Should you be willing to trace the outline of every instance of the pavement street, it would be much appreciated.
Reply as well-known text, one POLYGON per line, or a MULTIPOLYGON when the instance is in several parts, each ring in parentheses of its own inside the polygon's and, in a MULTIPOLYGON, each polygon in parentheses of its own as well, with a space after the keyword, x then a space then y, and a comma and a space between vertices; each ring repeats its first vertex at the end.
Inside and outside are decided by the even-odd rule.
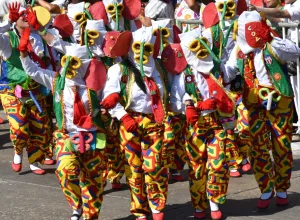
MULTIPOLYGON (((9 137, 8 123, 6 122, 0 126, 0 220, 65 220, 69 218, 71 211, 62 193, 55 175, 55 166, 43 166, 47 170, 47 174, 43 176, 38 176, 31 173, 25 156, 23 160, 23 170, 19 173, 12 172, 11 165, 13 154, 13 149, 9 137)), ((226 204, 222 208, 224 215, 224 219, 236 220, 253 219, 267 219, 274 220, 291 219, 300 220, 300 214, 300 143, 298 144, 293 144, 293 150, 295 163, 291 181, 292 185, 289 191, 289 195, 290 205, 282 208, 276 207, 274 198, 268 210, 260 211, 256 209, 256 201, 260 195, 253 174, 245 174, 242 178, 232 179, 230 181, 228 195, 226 204)), ((165 213, 165 220, 186 220, 193 219, 193 209, 191 206, 188 188, 188 181, 177 183, 170 183, 168 201, 165 213)), ((130 197, 128 189, 125 185, 123 191, 112 191, 110 183, 105 188, 103 205, 101 211, 100 219, 105 220, 130 220, 136 219, 129 213, 130 197)), ((0 116, 5 118, 4 112, 0 112, 0 116)), ((187 178, 187 170, 184 173, 187 178)), ((125 183, 124 177, 123 182, 125 183)))

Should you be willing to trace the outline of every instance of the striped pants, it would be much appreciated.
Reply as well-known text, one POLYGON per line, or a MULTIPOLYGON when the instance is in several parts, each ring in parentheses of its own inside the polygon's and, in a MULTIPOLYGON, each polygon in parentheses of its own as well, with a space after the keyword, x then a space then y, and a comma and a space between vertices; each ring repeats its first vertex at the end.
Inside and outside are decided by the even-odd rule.
POLYGON ((250 135, 252 143, 250 150, 250 159, 256 180, 262 193, 272 192, 274 189, 278 192, 286 192, 290 185, 290 179, 292 170, 293 160, 291 145, 292 132, 293 112, 294 105, 292 101, 287 109, 276 108, 274 111, 269 111, 255 107, 249 107, 250 127, 250 135), (270 150, 272 151, 272 155, 275 163, 273 167, 270 154, 270 150))
POLYGON ((208 206, 208 200, 221 204, 225 203, 229 177, 229 169, 228 160, 238 155, 237 149, 233 134, 227 134, 223 129, 222 125, 218 122, 216 113, 211 113, 205 116, 200 116, 197 123, 193 126, 187 127, 185 135, 186 142, 186 150, 188 159, 189 171, 189 179, 191 199, 194 209, 206 210, 208 206))
POLYGON ((103 173, 105 169, 104 158, 104 149, 102 150, 97 149, 93 151, 89 151, 82 154, 74 152, 71 141, 68 135, 66 135, 60 132, 55 132, 56 144, 55 149, 56 153, 57 165, 56 174, 59 180, 63 192, 66 198, 73 210, 81 208, 83 209, 83 218, 88 219, 98 219, 103 198, 103 173))
POLYGON ((127 132, 122 123, 120 129, 121 146, 123 151, 125 154, 125 172, 131 191, 131 213, 138 217, 144 216, 151 211, 148 209, 162 211, 166 205, 168 186, 168 176, 167 169, 163 164, 162 158, 163 138, 163 133, 164 127, 159 125, 156 123, 152 114, 129 113, 136 121, 139 126, 137 131, 132 133, 127 132))
POLYGON ((47 111, 47 105, 46 98, 41 96, 42 95, 37 96, 38 101, 41 107, 43 112, 40 114, 37 108, 34 104, 28 104, 22 103, 19 99, 12 95, 6 94, 1 94, 1 100, 3 107, 8 119, 10 127, 10 138, 14 146, 15 153, 19 155, 23 154, 23 149, 26 148, 28 153, 28 159, 30 164, 37 162, 43 163, 45 156, 52 157, 52 151, 50 143, 51 142, 52 134, 51 127, 52 121, 47 111))

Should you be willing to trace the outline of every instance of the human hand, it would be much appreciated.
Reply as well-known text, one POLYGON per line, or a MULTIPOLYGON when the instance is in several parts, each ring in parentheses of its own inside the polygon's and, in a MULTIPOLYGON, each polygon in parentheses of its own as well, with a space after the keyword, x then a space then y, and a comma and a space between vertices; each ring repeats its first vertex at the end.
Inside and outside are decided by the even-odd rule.
POLYGON ((31 7, 28 7, 26 10, 26 17, 27 15, 26 19, 29 25, 35 30, 39 30, 41 27, 41 26, 38 22, 37 18, 36 13, 31 7))
POLYGON ((19 16, 20 3, 16 2, 11 3, 13 4, 8 4, 9 15, 9 19, 11 22, 15 22, 19 19, 20 15, 19 16))

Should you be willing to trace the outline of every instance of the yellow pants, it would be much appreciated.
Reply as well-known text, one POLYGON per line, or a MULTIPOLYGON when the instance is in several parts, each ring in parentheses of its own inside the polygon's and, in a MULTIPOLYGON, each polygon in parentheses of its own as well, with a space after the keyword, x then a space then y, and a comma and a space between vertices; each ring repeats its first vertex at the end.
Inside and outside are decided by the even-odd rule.
POLYGON ((26 148, 28 152, 28 157, 29 163, 40 162, 42 164, 46 156, 52 157, 52 151, 50 143, 52 138, 51 125, 52 121, 47 111, 47 105, 46 98, 40 95, 36 96, 43 112, 39 114, 37 107, 33 104, 28 104, 22 103, 19 99, 12 95, 6 94, 1 94, 1 100, 3 107, 8 119, 10 127, 10 138, 14 145, 15 153, 19 155, 23 153, 23 149, 26 148))

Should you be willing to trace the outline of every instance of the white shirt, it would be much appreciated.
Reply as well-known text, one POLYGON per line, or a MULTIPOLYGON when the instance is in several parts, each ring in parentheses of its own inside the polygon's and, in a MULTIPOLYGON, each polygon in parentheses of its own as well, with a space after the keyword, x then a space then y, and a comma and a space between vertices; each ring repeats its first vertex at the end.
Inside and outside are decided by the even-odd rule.
MULTIPOLYGON (((134 81, 130 93, 131 94, 127 94, 131 101, 128 108, 135 112, 147 114, 152 114, 152 105, 150 92, 146 85, 147 95, 142 91, 134 81)), ((104 98, 113 93, 119 93, 120 95, 121 89, 120 85, 122 74, 121 69, 119 64, 116 64, 109 68, 107 76, 107 81, 105 87, 103 91, 104 98)), ((155 69, 151 75, 153 79, 156 83, 159 89, 162 100, 164 94, 162 82, 159 74, 155 69)), ((118 118, 119 120, 127 113, 123 106, 117 103, 117 106, 111 111, 113 116, 118 118)))
POLYGON ((50 3, 53 4, 57 5, 61 8, 63 8, 63 6, 66 0, 55 0, 50 3))
POLYGON ((299 21, 300 19, 300 0, 296 0, 294 3, 287 7, 285 5, 285 11, 286 9, 289 13, 291 18, 291 21, 299 21))
MULTIPOLYGON (((299 37, 297 40, 297 33, 296 28, 289 28, 288 31, 290 37, 289 37, 295 44, 298 40, 299 43, 300 37, 300 30, 299 33, 299 37)), ((292 4, 288 4, 284 6, 284 9, 288 11, 290 14, 290 15, 294 13, 293 11, 297 10, 300 11, 299 5, 297 9, 295 6, 295 3, 300 2, 299 0, 297 1, 292 4)), ((299 23, 300 20, 299 17, 297 19, 295 15, 294 17, 293 15, 294 19, 295 20, 285 19, 285 22, 292 23, 299 23)), ((290 17, 293 19, 292 16, 290 17)))
MULTIPOLYGON (((186 84, 185 79, 185 75, 186 74, 182 73, 180 74, 175 76, 172 84, 171 89, 170 103, 172 112, 181 113, 185 114, 185 107, 184 102, 187 100, 192 100, 191 96, 187 93, 185 88, 186 84)), ((206 80, 205 79, 201 73, 197 72, 197 70, 193 69, 193 71, 195 83, 200 93, 201 97, 202 100, 206 100, 210 98, 209 87, 206 80)), ((214 110, 210 110, 208 111, 203 111, 202 110, 201 115, 205 115, 211 112, 216 111, 214 110)))
MULTIPOLYGON (((279 58, 282 61, 295 60, 300 54, 300 48, 296 47, 296 46, 293 42, 289 40, 285 40, 278 38, 274 38, 270 45, 271 45, 273 51, 279 58)), ((263 50, 259 49, 253 50, 254 56, 254 65, 256 72, 256 76, 258 80, 260 85, 269 86, 273 86, 272 80, 270 79, 265 66, 263 58, 263 50)), ((239 71, 237 63, 237 51, 238 45, 236 45, 232 51, 228 60, 225 65, 222 65, 222 70, 226 76, 230 79, 230 81, 234 79, 239 71)))
POLYGON ((0 24, 0 57, 1 57, 5 60, 6 60, 11 56, 12 50, 9 37, 7 32, 10 31, 11 25, 8 21, 6 21, 0 24))
POLYGON ((145 9, 145 16, 155 20, 158 18, 170 18, 170 19, 174 18, 174 9, 171 1, 168 3, 158 0, 150 0, 146 6, 145 9))
MULTIPOLYGON (((74 117, 74 93, 72 90, 72 86, 75 83, 71 80, 66 78, 65 81, 65 86, 63 92, 63 104, 65 128, 68 132, 87 131, 75 125, 74 125, 73 121, 74 117)), ((40 68, 35 64, 33 62, 28 56, 24 58, 20 58, 25 71, 32 79, 48 88, 51 91, 53 87, 53 83, 56 73, 56 72, 40 68)), ((89 108, 87 88, 85 84, 79 85, 76 83, 79 94, 83 104, 87 113, 89 113, 89 108)), ((94 131, 97 129, 93 126, 89 131, 94 131)))

